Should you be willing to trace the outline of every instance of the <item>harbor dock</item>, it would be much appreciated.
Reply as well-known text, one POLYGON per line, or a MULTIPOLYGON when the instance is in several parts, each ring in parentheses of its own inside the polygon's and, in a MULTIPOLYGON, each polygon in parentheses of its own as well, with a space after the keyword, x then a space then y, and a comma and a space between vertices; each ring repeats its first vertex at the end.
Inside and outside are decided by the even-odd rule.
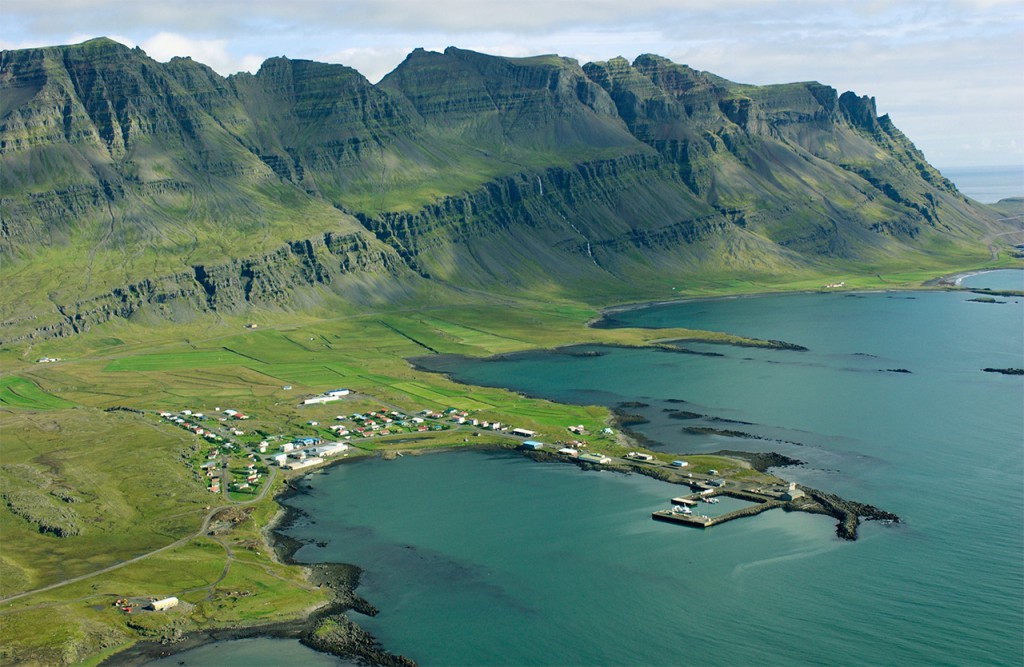
MULTIPOLYGON (((652 519, 662 521, 681 524, 695 527, 706 528, 739 518, 747 516, 752 516, 777 507, 785 506, 785 501, 774 499, 763 499, 757 498, 758 504, 713 517, 703 515, 682 513, 671 510, 658 510, 652 513, 652 519)), ((678 503, 677 500, 684 500, 684 498, 673 498, 673 504, 690 506, 690 503, 678 503)), ((745 495, 744 500, 754 500, 751 496, 745 495)))

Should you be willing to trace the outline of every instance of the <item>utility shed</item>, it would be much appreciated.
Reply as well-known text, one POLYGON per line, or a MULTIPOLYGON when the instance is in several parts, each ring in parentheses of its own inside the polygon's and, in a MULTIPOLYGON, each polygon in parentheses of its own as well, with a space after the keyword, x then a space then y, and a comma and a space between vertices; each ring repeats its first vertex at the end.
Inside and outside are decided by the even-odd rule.
POLYGON ((543 443, 538 441, 528 440, 522 443, 522 448, 530 450, 537 450, 543 448, 543 443))
POLYGON ((169 597, 159 600, 153 601, 150 606, 155 611, 163 611, 174 607, 178 605, 179 601, 177 597, 169 597))
POLYGON ((796 483, 794 482, 789 485, 788 490, 781 495, 781 499, 787 501, 792 501, 806 496, 805 492, 797 488, 796 483))

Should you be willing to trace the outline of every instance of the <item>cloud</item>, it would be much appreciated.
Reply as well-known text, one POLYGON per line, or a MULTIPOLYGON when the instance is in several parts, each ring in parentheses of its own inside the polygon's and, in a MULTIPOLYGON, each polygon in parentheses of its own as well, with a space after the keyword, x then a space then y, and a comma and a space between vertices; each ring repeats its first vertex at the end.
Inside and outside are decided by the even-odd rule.
POLYGON ((159 61, 165 62, 176 56, 187 55, 222 74, 234 73, 241 71, 256 71, 264 58, 254 55, 235 56, 228 51, 229 39, 214 39, 208 40, 194 39, 175 33, 161 32, 137 44, 151 57, 159 61))

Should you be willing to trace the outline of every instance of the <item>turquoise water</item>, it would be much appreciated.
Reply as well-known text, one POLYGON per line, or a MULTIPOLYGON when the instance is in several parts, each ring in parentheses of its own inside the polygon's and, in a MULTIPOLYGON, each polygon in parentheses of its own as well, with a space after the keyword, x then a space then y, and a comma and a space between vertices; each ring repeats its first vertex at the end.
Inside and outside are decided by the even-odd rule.
POLYGON ((906 520, 902 526, 865 525, 855 544, 836 539, 831 518, 774 511, 703 531, 652 522, 648 513, 665 505, 678 489, 644 477, 582 471, 572 466, 536 463, 512 453, 465 452, 343 465, 310 477, 312 491, 289 502, 308 512, 308 521, 290 531, 295 538, 323 542, 300 549, 298 559, 353 562, 366 569, 362 593, 382 610, 377 618, 354 617, 393 650, 430 664, 1021 664, 1024 641, 1024 538, 1024 384, 1020 377, 986 373, 981 368, 1024 366, 1024 307, 1019 299, 1003 304, 979 304, 953 293, 797 295, 684 303, 616 314, 633 326, 689 326, 785 340, 810 347, 808 353, 694 345, 726 356, 710 357, 643 350, 603 349, 600 357, 532 353, 497 362, 431 357, 430 364, 474 384, 498 384, 562 401, 614 405, 623 401, 644 401, 649 422, 640 429, 668 450, 769 449, 796 456, 808 465, 784 470, 784 476, 895 512, 906 520), (683 408, 708 416, 696 423, 722 425, 721 418, 749 423, 725 425, 769 440, 684 434, 684 422, 664 418, 665 410, 683 408))
MULTIPOLYGON (((670 452, 709 452, 724 448, 780 451, 808 463, 780 471, 785 477, 895 512, 906 521, 900 525, 864 524, 857 542, 836 539, 832 518, 774 510, 704 531, 651 521, 649 512, 666 507, 680 489, 642 476, 583 471, 571 465, 538 463, 511 452, 462 452, 349 463, 308 476, 309 492, 288 501, 306 514, 289 532, 307 544, 295 554, 299 560, 352 562, 365 569, 360 593, 382 610, 375 618, 351 615, 393 651, 430 665, 1020 665, 1024 652, 1024 379, 980 371, 985 367, 1024 367, 1024 298, 1001 304, 971 303, 967 294, 935 293, 797 295, 691 302, 618 313, 615 318, 632 326, 705 328, 800 343, 809 352, 771 351, 708 345, 688 346, 724 357, 596 347, 602 357, 535 353, 500 361, 431 357, 430 365, 476 384, 495 384, 566 402, 612 405, 642 400, 648 423, 638 428, 670 452), (741 430, 764 440, 688 434, 682 429, 693 424, 741 430), (666 409, 700 412, 699 420, 669 420, 666 409)), ((1006 278, 989 272, 984 286, 1006 278)), ((303 664, 299 654, 278 664, 303 664)))
POLYGON ((1024 291, 1024 270, 996 270, 965 276, 960 282, 961 286, 975 288, 986 288, 996 290, 1019 290, 1024 291))

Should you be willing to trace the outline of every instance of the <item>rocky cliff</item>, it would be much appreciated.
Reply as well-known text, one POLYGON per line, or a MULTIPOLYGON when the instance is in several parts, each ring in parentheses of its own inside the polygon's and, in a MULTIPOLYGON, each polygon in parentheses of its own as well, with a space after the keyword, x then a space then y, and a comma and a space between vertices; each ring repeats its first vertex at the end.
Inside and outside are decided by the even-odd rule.
POLYGON ((0 301, 0 340, 72 334, 114 317, 186 319, 203 312, 240 312, 253 308, 305 308, 335 297, 360 308, 455 285, 500 292, 546 288, 595 298, 614 293, 645 294, 646 286, 703 272, 776 275, 983 251, 982 237, 1010 229, 997 212, 963 198, 874 104, 874 100, 811 82, 759 87, 739 84, 651 55, 582 65, 562 57, 502 58, 451 48, 439 53, 417 50, 376 86, 348 67, 273 57, 255 73, 223 77, 186 57, 160 63, 108 39, 78 45, 0 52, 0 248, 5 295, 0 301))

